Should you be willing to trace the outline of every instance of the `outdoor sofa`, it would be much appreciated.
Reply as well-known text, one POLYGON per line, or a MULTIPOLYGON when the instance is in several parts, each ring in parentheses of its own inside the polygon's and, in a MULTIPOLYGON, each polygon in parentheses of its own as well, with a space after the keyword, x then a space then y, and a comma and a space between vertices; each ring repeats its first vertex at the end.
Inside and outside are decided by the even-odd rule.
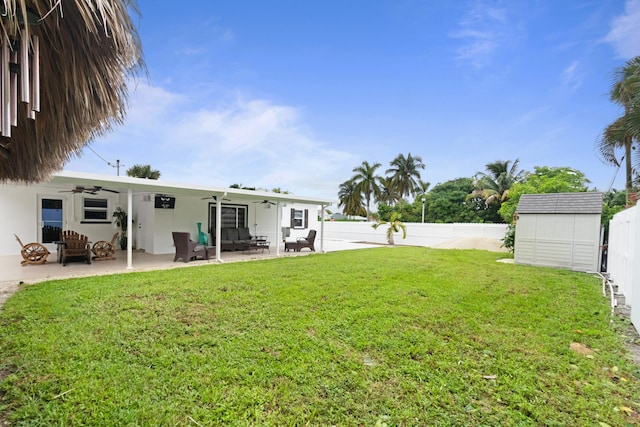
MULTIPOLYGON (((253 242, 255 242, 255 238, 251 235, 248 227, 239 227, 237 228, 223 228, 220 230, 221 234, 220 246, 222 251, 227 251, 244 250, 253 242)), ((215 243, 215 234, 212 232, 212 242, 215 243)))

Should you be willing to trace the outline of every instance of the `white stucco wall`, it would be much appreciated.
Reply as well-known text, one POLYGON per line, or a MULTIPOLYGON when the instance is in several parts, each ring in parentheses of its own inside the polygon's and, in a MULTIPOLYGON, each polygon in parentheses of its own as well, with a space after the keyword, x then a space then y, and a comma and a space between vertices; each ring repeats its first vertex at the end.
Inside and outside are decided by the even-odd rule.
MULTIPOLYGON (((206 233, 212 246, 214 244, 208 229, 210 199, 203 200, 198 197, 175 195, 175 209, 154 209, 154 194, 141 195, 134 196, 134 225, 135 247, 154 254, 161 254, 174 253, 174 249, 171 232, 176 231, 190 232, 192 240, 197 241, 198 237, 197 223, 202 222, 202 231, 206 233)), ((230 200, 223 203, 247 206, 247 224, 252 235, 266 236, 267 240, 275 244, 276 238, 276 228, 281 227, 288 227, 290 223, 290 210, 294 205, 296 209, 309 209, 309 226, 305 229, 292 230, 290 240, 307 235, 310 228, 320 231, 316 213, 317 209, 316 205, 288 204, 282 208, 282 222, 278 222, 277 215, 278 211, 275 205, 258 203, 250 201, 238 201, 230 200)))
MULTIPOLYGON (((401 233, 397 233, 394 238, 397 245, 434 246, 454 239, 480 237, 501 241, 506 232, 507 226, 503 224, 451 224, 405 223, 407 230, 407 239, 402 239, 401 233)), ((376 230, 372 228, 373 222, 326 221, 324 234, 326 239, 336 239, 386 244, 386 227, 382 226, 376 230)))
MULTIPOLYGON (((127 210, 127 195, 125 191, 118 194, 103 191, 94 196, 82 193, 74 194, 61 191, 61 187, 44 184, 31 185, 15 184, 0 184, 0 255, 19 255, 20 247, 14 236, 15 232, 24 243, 40 241, 39 200, 44 197, 63 199, 63 229, 71 229, 88 236, 91 241, 105 240, 110 241, 117 229, 112 222, 112 213, 118 206, 127 210), (105 224, 83 223, 83 197, 108 199, 108 220, 105 224)), ((176 195, 175 209, 154 209, 154 193, 134 193, 133 198, 133 247, 155 254, 174 253, 171 231, 188 231, 194 241, 198 239, 196 222, 202 222, 202 230, 211 238, 208 229, 210 199, 204 199, 194 196, 176 195)), ((290 226, 290 208, 308 209, 309 214, 308 228, 292 230, 290 239, 306 236, 310 228, 319 230, 316 205, 282 203, 282 221, 278 222, 276 206, 247 200, 232 200, 226 203, 243 205, 247 206, 247 224, 252 234, 267 236, 267 240, 276 243, 276 229, 290 226)), ((56 250, 55 245, 48 245, 51 251, 56 250)))
POLYGON ((37 214, 36 203, 37 193, 33 187, 17 186, 5 184, 0 184, 0 255, 12 255, 19 254, 20 247, 14 236, 14 232, 25 243, 33 242, 37 241, 38 228, 37 227, 37 214), (20 217, 20 221, 16 220, 20 217))
MULTIPOLYGON (((0 255, 14 255, 19 253, 20 247, 14 236, 14 232, 25 243, 41 241, 40 234, 39 201, 43 198, 54 198, 63 200, 63 229, 71 229, 88 236, 91 241, 106 240, 110 241, 117 229, 111 221, 111 213, 115 207, 121 204, 119 199, 123 200, 126 206, 126 195, 103 192, 95 196, 85 194, 61 193, 59 187, 51 187, 43 184, 33 185, 0 184, 0 221, 2 225, 0 229, 0 255), (82 212, 83 197, 107 199, 109 204, 108 219, 106 224, 83 223, 82 212)), ((50 250, 56 250, 55 245, 47 245, 50 250)))

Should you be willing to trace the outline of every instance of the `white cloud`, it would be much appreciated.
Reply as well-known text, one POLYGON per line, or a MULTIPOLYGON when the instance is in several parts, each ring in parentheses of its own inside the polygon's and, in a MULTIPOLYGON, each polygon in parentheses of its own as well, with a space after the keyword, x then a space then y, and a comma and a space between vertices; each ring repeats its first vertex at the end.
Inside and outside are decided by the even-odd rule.
POLYGON ((152 86, 144 82, 138 81, 130 84, 131 91, 130 95, 131 101, 127 113, 127 125, 142 127, 158 122, 169 109, 176 108, 186 103, 187 100, 185 96, 169 92, 161 87, 152 86))
POLYGON ((562 82, 564 87, 568 88, 570 92, 574 92, 576 90, 581 86, 583 79, 583 74, 580 68, 580 64, 578 61, 574 61, 567 67, 563 70, 562 75, 562 82))
POLYGON ((622 58, 628 59, 640 54, 640 0, 627 0, 625 7, 625 12, 614 19, 612 23, 612 28, 605 38, 605 41, 610 42, 613 46, 618 56, 622 58))
POLYGON ((450 35, 455 38, 462 40, 463 44, 457 49, 458 59, 473 66, 478 69, 482 68, 490 63, 495 53, 512 38, 513 28, 507 16, 507 10, 503 8, 492 6, 489 2, 479 1, 471 5, 458 24, 459 29, 450 35))
MULTIPOLYGON (((219 106, 206 106, 196 109, 185 96, 172 93, 165 89, 139 84, 133 95, 126 124, 107 136, 94 142, 91 147, 110 161, 120 157, 128 168, 134 164, 148 164, 161 171, 163 180, 224 186, 236 183, 269 189, 278 187, 296 194, 332 198, 336 197, 338 185, 344 180, 343 172, 358 161, 354 155, 332 148, 315 138, 304 123, 303 111, 296 107, 278 104, 264 99, 245 99, 239 96, 219 106)), ((96 169, 101 163, 87 152, 86 157, 72 162, 67 169, 108 173, 110 169, 96 169)))
POLYGON ((216 109, 204 109, 183 115, 172 133, 171 141, 180 139, 198 157, 193 168, 214 171, 220 186, 234 183, 267 188, 279 187, 295 192, 319 192, 328 197, 337 193, 337 172, 353 162, 353 156, 348 153, 334 150, 314 138, 305 127, 300 109, 294 107, 276 104, 262 99, 237 99, 230 104, 216 109))

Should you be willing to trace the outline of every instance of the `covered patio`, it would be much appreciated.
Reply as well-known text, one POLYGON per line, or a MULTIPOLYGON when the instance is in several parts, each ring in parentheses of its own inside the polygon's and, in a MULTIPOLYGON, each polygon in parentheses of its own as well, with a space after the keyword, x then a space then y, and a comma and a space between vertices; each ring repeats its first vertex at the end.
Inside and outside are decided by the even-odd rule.
POLYGON ((68 172, 54 175, 48 182, 30 186, 15 184, 0 184, 0 203, 8 207, 0 213, 0 219, 11 232, 0 235, 0 256, 9 256, 17 253, 14 233, 25 243, 36 242, 44 244, 51 253, 56 251, 57 232, 47 232, 52 227, 56 230, 72 230, 89 237, 90 242, 110 241, 116 229, 111 215, 117 210, 126 214, 123 231, 126 238, 120 259, 127 259, 127 269, 136 269, 134 256, 137 248, 156 255, 174 253, 174 243, 171 238, 173 231, 189 232, 193 241, 203 239, 210 248, 209 258, 220 262, 233 261, 237 256, 222 244, 221 229, 243 227, 253 235, 264 239, 268 252, 278 257, 285 247, 275 243, 304 237, 316 229, 315 250, 324 252, 324 222, 322 217, 331 200, 268 191, 260 189, 254 190, 175 183, 149 179, 68 172), (172 200, 171 204, 158 206, 158 198, 172 200), (51 212, 55 212, 55 218, 49 218, 51 212))

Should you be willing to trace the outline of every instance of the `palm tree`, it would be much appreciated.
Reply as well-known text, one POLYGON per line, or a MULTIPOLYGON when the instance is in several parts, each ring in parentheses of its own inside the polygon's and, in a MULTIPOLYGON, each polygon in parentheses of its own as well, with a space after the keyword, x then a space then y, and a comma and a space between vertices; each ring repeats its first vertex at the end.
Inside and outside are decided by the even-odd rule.
POLYGON ((389 245, 394 245, 393 233, 398 232, 402 230, 403 234, 403 239, 405 239, 407 234, 405 226, 400 219, 402 215, 394 211, 391 214, 389 221, 380 220, 371 226, 375 229, 382 225, 388 225, 389 226, 386 233, 387 241, 389 245))
POLYGON ((418 179, 416 189, 415 189, 417 197, 421 197, 427 194, 431 184, 420 179, 418 179))
POLYGON ((421 215, 421 220, 424 224, 425 212, 425 206, 426 196, 428 191, 430 187, 430 182, 426 182, 420 179, 419 178, 416 194, 416 198, 420 198, 422 206, 421 215))
POLYGON ((630 204, 630 195, 633 190, 633 170, 631 156, 634 140, 637 141, 640 137, 640 56, 631 59, 616 72, 616 79, 613 84, 610 95, 610 100, 624 107, 624 115, 616 120, 606 128, 597 143, 598 148, 603 160, 610 165, 621 166, 616 154, 617 149, 623 148, 624 153, 620 160, 625 159, 625 188, 627 195, 627 204, 630 204))
POLYGON ((354 168, 355 175, 350 179, 355 183, 357 188, 364 196, 366 203, 366 214, 369 219, 371 215, 370 208, 371 195, 376 196, 379 192, 379 188, 377 182, 377 178, 375 174, 376 169, 382 165, 376 162, 372 166, 368 161, 363 161, 361 165, 354 168))
POLYGON ((425 167, 420 156, 412 156, 410 152, 406 158, 403 154, 399 154, 394 160, 390 162, 391 168, 387 169, 385 173, 390 174, 391 172, 393 181, 396 186, 401 197, 405 196, 409 196, 414 194, 418 185, 417 180, 421 179, 419 169, 424 169, 425 167))
POLYGON ((150 165, 144 165, 136 164, 127 170, 127 175, 131 177, 144 178, 156 180, 159 179, 161 174, 159 170, 153 170, 150 165))
POLYGON ((495 204, 500 204, 507 199, 509 190, 511 186, 522 179, 525 172, 521 170, 518 172, 519 159, 516 159, 510 167, 511 161, 502 161, 498 160, 494 162, 485 164, 487 173, 479 172, 476 175, 476 188, 471 196, 481 196, 485 201, 486 205, 495 204))
POLYGON ((338 196, 339 200, 338 207, 343 207, 343 212, 347 215, 363 215, 367 213, 363 205, 362 194, 357 187, 356 183, 351 179, 340 184, 338 196))
POLYGON ((396 204, 401 198, 396 187, 392 177, 378 177, 378 185, 379 191, 375 199, 375 203, 383 203, 392 206, 396 204))

